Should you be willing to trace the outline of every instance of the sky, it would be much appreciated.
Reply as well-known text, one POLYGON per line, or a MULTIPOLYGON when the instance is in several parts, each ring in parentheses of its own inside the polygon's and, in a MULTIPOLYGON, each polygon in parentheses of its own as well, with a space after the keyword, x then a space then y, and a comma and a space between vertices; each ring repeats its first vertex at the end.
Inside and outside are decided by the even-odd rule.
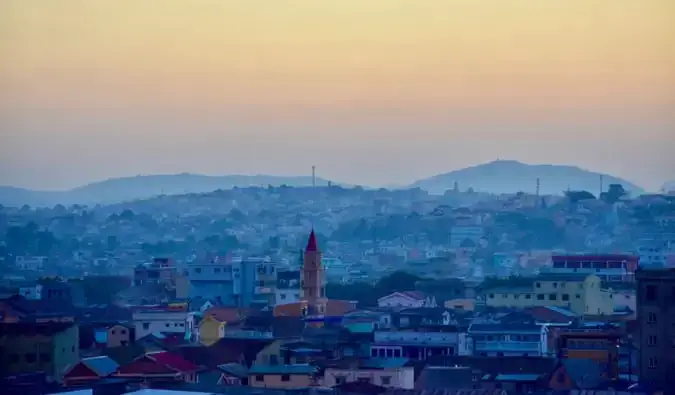
POLYGON ((366 185, 406 184, 420 178, 497 159, 512 159, 530 163, 569 164, 625 178, 653 191, 675 176, 675 3, 671 0, 282 0, 126 0, 110 1, 70 0, 2 0, 0 10, 0 185, 45 189, 64 189, 111 177, 189 172, 207 174, 309 174, 314 164, 320 176, 338 181, 366 185))

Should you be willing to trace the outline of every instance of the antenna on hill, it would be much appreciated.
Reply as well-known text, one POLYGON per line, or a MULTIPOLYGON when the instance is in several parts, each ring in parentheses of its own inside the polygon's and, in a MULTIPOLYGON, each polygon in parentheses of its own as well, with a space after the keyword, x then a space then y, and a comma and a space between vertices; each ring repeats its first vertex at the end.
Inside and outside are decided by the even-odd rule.
POLYGON ((536 196, 538 197, 540 194, 540 179, 538 176, 536 179, 536 196))
POLYGON ((599 177, 599 186, 600 188, 598 197, 603 193, 604 185, 604 175, 601 174, 599 177))
POLYGON ((316 166, 314 165, 312 165, 312 188, 315 189, 316 185, 316 166))

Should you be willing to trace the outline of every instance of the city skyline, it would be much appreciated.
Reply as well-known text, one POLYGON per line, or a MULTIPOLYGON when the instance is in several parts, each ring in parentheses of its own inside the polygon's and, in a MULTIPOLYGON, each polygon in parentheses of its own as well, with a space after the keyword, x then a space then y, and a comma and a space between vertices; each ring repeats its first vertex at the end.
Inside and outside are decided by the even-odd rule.
POLYGON ((75 0, 35 2, 7 1, 0 5, 0 52, 6 60, 0 67, 0 184, 37 189, 66 189, 109 178, 147 174, 197 173, 213 175, 236 174, 306 175, 314 164, 323 177, 353 184, 375 185, 405 184, 421 178, 498 159, 511 159, 529 163, 565 164, 622 177, 653 192, 675 175, 674 159, 675 50, 671 44, 675 4, 666 0, 625 1, 573 0, 564 2, 518 1, 428 1, 421 5, 403 1, 296 1, 263 5, 249 1, 165 1, 160 10, 153 1, 97 3, 75 0))

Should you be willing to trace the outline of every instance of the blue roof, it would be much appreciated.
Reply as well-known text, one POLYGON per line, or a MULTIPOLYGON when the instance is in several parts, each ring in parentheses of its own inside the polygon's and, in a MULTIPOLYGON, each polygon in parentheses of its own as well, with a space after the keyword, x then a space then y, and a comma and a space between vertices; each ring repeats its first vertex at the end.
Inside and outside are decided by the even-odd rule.
POLYGON ((85 366, 94 371, 97 375, 101 377, 105 377, 117 371, 119 364, 108 356, 99 356, 97 357, 86 358, 81 361, 85 366))
POLYGON ((546 306, 548 309, 556 312, 569 317, 573 318, 578 317, 578 315, 566 309, 558 307, 559 306, 546 306))

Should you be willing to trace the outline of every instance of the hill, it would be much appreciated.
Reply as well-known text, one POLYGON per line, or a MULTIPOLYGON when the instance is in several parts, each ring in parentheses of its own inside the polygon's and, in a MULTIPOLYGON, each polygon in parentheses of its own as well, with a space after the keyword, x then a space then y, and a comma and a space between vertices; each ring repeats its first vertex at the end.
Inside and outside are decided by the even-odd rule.
POLYGON ((536 179, 540 178, 540 193, 557 195, 568 189, 577 190, 586 190, 597 195, 600 185, 600 175, 604 176, 603 182, 606 189, 609 184, 622 184, 625 189, 633 195, 644 193, 643 189, 636 185, 623 179, 582 169, 574 166, 560 165, 532 165, 510 160, 498 160, 491 162, 438 175, 417 181, 410 185, 411 189, 418 187, 434 194, 441 194, 452 188, 456 181, 461 191, 465 191, 470 187, 479 192, 500 193, 514 193, 521 192, 534 193, 536 189, 536 179))
MULTIPOLYGON (((109 204, 148 198, 159 195, 172 195, 190 193, 202 193, 214 191, 220 189, 230 189, 234 187, 246 187, 271 185, 276 186, 285 185, 295 187, 312 186, 312 176, 235 175, 215 176, 209 176, 193 174, 176 174, 174 175, 155 175, 115 178, 89 184, 66 191, 40 191, 4 186, 0 186, 0 204, 11 206, 21 206, 25 204, 32 206, 50 206, 58 204, 109 204)), ((328 180, 316 178, 317 185, 326 185, 328 180)))

